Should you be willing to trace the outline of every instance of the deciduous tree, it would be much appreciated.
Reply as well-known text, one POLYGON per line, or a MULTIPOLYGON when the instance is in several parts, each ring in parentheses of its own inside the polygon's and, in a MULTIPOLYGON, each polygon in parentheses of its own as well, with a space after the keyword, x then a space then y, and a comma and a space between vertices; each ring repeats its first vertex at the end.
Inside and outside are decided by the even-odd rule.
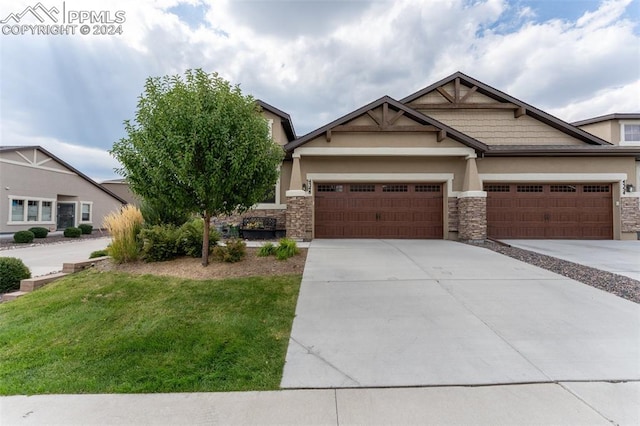
POLYGON ((186 71, 185 76, 171 76, 148 78, 138 103, 134 121, 125 120, 125 129, 128 136, 115 143, 110 153, 123 165, 116 171, 127 179, 133 192, 152 203, 155 199, 162 205, 174 206, 175 210, 199 214, 204 221, 202 265, 208 265, 209 228, 211 216, 245 211, 260 201, 278 179, 278 168, 284 152, 270 137, 267 121, 261 116, 260 108, 251 96, 244 96, 238 86, 233 86, 215 73, 209 74, 199 69, 186 71))

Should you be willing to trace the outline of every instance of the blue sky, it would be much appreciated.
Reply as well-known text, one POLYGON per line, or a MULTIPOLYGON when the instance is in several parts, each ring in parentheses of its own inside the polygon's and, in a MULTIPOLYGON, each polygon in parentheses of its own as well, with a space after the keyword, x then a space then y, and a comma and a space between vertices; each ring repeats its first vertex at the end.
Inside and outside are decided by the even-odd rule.
MULTIPOLYGON (((126 18, 120 35, 0 35, 0 145, 41 145, 90 176, 100 180, 116 177, 112 169, 118 165, 106 152, 124 134, 122 121, 132 118, 146 77, 182 73, 190 67, 216 71, 248 93, 290 113, 299 136, 386 94, 399 99, 458 70, 564 119, 574 121, 613 112, 640 112, 640 0, 509 0, 386 0, 368 1, 296 0, 186 1, 66 0, 64 10, 108 12, 111 19, 120 9, 126 18)), ((39 2, 3 1, 0 5, 1 20, 39 2)), ((43 7, 63 9, 63 0, 41 0, 43 7)), ((38 24, 34 17, 25 15, 20 24, 38 24)))

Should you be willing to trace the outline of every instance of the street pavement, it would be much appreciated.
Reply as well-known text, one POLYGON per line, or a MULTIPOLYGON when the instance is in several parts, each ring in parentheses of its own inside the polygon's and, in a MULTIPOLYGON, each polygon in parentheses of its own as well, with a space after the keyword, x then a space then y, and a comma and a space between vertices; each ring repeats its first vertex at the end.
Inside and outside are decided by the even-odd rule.
POLYGON ((99 250, 105 249, 111 240, 109 237, 78 241, 73 241, 50 244, 46 244, 32 247, 9 249, 0 251, 0 257, 15 257, 21 259, 30 270, 33 277, 41 276, 60 271, 62 270, 63 263, 85 260, 89 259, 91 252, 99 250))

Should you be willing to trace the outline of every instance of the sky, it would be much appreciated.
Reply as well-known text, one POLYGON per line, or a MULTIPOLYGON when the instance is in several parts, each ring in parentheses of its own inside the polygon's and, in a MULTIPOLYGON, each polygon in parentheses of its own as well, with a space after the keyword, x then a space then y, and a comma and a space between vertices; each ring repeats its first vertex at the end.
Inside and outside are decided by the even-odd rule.
POLYGON ((137 103, 147 77, 182 74, 185 70, 198 68, 217 73, 251 95, 290 114, 299 137, 386 94, 398 100, 458 70, 568 122, 616 112, 640 112, 640 0, 186 0, 69 0, 1 1, 0 6, 0 61, 0 145, 40 145, 97 181, 119 177, 113 171, 119 164, 108 153, 114 142, 125 136, 123 121, 134 118, 137 103), (71 25, 65 34, 30 34, 32 24, 51 26, 71 25), (91 33, 80 34, 83 24, 91 33))

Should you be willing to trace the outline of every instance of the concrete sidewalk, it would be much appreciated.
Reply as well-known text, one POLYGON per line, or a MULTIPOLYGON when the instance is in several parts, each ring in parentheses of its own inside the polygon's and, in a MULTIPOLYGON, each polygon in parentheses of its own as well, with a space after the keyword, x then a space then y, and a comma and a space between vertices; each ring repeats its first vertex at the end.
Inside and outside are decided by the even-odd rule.
POLYGON ((104 249, 111 241, 110 237, 90 239, 80 241, 73 241, 54 244, 47 244, 38 246, 5 250, 0 251, 0 257, 13 257, 21 259, 31 271, 33 277, 50 274, 51 273, 61 271, 64 263, 85 260, 89 259, 91 252, 104 249))
POLYGON ((67 395, 13 396, 0 398, 0 422, 3 426, 22 425, 198 425, 352 425, 358 424, 377 425, 469 424, 480 425, 512 424, 525 425, 555 424, 570 425, 640 425, 640 382, 616 383, 571 383, 512 385, 504 386, 302 390, 261 392, 106 395, 67 395))
POLYGON ((629 241, 611 240, 504 240, 504 242, 512 246, 584 265, 625 276, 640 281, 640 240, 634 240, 629 241))

